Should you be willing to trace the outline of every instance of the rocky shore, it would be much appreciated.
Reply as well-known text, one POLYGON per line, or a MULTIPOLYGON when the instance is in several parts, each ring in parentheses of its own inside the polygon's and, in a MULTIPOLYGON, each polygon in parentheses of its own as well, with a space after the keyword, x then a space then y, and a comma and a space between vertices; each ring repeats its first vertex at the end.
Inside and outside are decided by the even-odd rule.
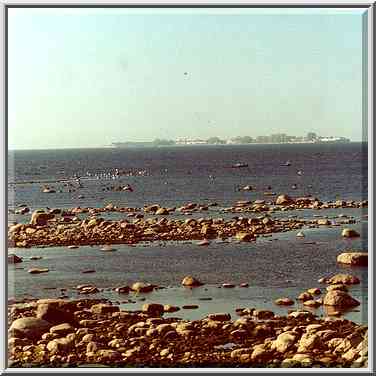
MULTIPOLYGON (((13 247, 52 246, 70 246, 104 244, 132 244, 144 241, 195 240, 205 241, 200 245, 208 245, 208 239, 220 239, 224 240, 234 238, 238 241, 252 241, 261 236, 268 236, 273 233, 283 232, 301 229, 305 226, 310 228, 321 226, 336 226, 355 223, 343 214, 336 223, 324 218, 307 220, 295 218, 281 219, 273 218, 272 213, 279 211, 310 209, 314 210, 340 208, 359 208, 369 206, 367 201, 358 202, 350 201, 322 202, 315 198, 292 198, 286 195, 279 195, 274 202, 267 202, 263 200, 249 201, 238 201, 233 207, 223 208, 219 212, 237 214, 231 219, 226 221, 223 217, 209 218, 168 219, 169 215, 176 213, 187 216, 207 211, 210 207, 218 204, 201 205, 189 203, 179 208, 166 208, 156 204, 140 208, 120 207, 110 204, 103 208, 82 208, 78 207, 66 210, 59 209, 37 210, 32 213, 30 223, 26 224, 13 224, 8 227, 8 246, 13 247), (99 217, 101 214, 111 212, 123 213, 127 218, 119 220, 110 220, 99 217), (246 217, 247 213, 257 213, 258 217, 246 217)), ((349 229, 341 234, 346 237, 353 237, 360 236, 353 230, 349 229)), ((28 214, 28 207, 23 207, 18 214, 28 214)), ((298 236, 305 237, 301 232, 298 236)))
POLYGON ((112 367, 368 367, 368 328, 345 319, 333 317, 319 318, 311 312, 302 310, 291 310, 286 316, 277 316, 271 311, 248 308, 239 308, 234 315, 227 313, 213 313, 200 320, 191 321, 183 320, 178 317, 163 318, 164 312, 173 312, 173 307, 154 303, 144 304, 141 311, 123 311, 109 301, 94 299, 65 300, 61 299, 44 299, 21 304, 13 304, 8 307, 9 328, 8 345, 10 367, 89 367, 94 364, 112 367))

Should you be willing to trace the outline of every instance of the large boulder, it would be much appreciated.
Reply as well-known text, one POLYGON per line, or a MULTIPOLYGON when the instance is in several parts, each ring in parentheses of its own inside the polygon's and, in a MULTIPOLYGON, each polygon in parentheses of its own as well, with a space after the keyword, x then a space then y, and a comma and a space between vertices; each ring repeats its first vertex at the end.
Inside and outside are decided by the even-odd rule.
POLYGON ((344 228, 342 231, 342 236, 348 238, 357 237, 361 236, 360 235, 356 230, 348 228, 344 228))
POLYGON ((68 310, 67 306, 61 305, 57 302, 53 302, 49 303, 47 302, 38 304, 36 314, 37 318, 47 321, 53 324, 59 324, 66 323, 75 324, 76 319, 72 311, 68 310))
POLYGON ((276 200, 276 205, 290 205, 294 203, 294 201, 290 196, 286 195, 279 195, 276 200))
POLYGON ((337 262, 339 263, 346 264, 354 266, 367 266, 368 264, 368 253, 364 252, 344 252, 337 256, 337 262))
POLYGON ((195 287, 203 285, 204 284, 197 279, 192 276, 186 276, 182 281, 182 285, 188 287, 195 287))
POLYGON ((34 225, 43 226, 47 225, 48 220, 53 219, 54 217, 54 215, 49 213, 41 212, 39 210, 33 212, 31 217, 30 224, 34 225))
POLYGON ((328 291, 324 298, 323 303, 325 305, 330 306, 334 306, 344 308, 348 308, 360 305, 360 304, 357 300, 353 298, 346 292, 338 290, 331 290, 333 291, 328 291))
POLYGON ((25 318, 20 318, 14 321, 9 329, 12 336, 20 338, 39 339, 43 333, 48 332, 52 324, 47 321, 38 318, 32 317, 23 317, 25 318))

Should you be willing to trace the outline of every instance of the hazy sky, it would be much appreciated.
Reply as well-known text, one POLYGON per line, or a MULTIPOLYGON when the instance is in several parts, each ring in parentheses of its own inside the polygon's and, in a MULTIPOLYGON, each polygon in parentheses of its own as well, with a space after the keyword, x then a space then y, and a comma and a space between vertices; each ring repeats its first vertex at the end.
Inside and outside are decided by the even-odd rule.
POLYGON ((323 136, 338 135, 358 140, 362 138, 362 20, 363 10, 324 10, 306 9, 296 10, 218 9, 142 10, 120 9, 11 9, 9 13, 9 76, 9 149, 24 149, 71 147, 101 147, 116 141, 139 141, 157 138, 202 137, 218 136, 224 138, 240 135, 254 136, 284 133, 301 136, 312 130, 323 136))

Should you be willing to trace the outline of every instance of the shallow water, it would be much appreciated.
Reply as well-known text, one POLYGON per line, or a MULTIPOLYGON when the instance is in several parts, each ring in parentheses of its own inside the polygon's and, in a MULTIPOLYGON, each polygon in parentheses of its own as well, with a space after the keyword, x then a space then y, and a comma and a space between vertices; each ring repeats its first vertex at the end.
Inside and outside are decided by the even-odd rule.
MULTIPOLYGON (((76 297, 75 286, 84 283, 92 283, 105 290, 99 295, 120 301, 130 298, 137 303, 124 303, 123 308, 137 309, 145 302, 131 296, 119 295, 108 289, 141 280, 168 287, 143 296, 146 302, 160 302, 173 305, 198 304, 200 309, 180 311, 172 315, 192 319, 200 318, 214 311, 224 311, 233 314, 236 307, 268 308, 277 313, 284 313, 288 309, 275 306, 273 300, 282 296, 294 298, 305 289, 313 287, 326 288, 317 282, 318 278, 341 272, 348 272, 359 277, 363 283, 351 288, 351 294, 363 303, 355 311, 346 313, 345 317, 358 322, 367 322, 367 309, 368 275, 367 268, 347 268, 336 264, 337 254, 350 249, 368 251, 367 209, 339 209, 335 210, 299 210, 291 212, 275 212, 271 216, 281 218, 297 217, 311 219, 315 216, 326 216, 340 222, 339 213, 357 219, 357 224, 304 229, 305 239, 296 239, 296 231, 274 234, 251 243, 223 242, 212 241, 209 247, 200 247, 194 242, 167 242, 145 243, 134 246, 116 245, 117 252, 102 252, 99 245, 70 250, 66 247, 8 249, 25 258, 23 263, 9 266, 8 297, 49 297, 60 296, 60 288, 67 288, 66 295, 76 297), (179 286, 183 276, 192 274, 206 284, 199 289, 189 290, 179 286), (340 230, 345 227, 356 228, 362 237, 354 239, 342 239, 340 230), (249 282, 249 288, 224 289, 217 287, 225 282, 237 284, 249 282), (51 270, 46 274, 33 275, 27 273, 28 267, 47 267, 51 270), (29 256, 42 256, 42 260, 30 261, 29 256), (96 273, 82 274, 84 269, 95 269, 96 273), (210 301, 198 300, 203 296, 213 297, 210 301)), ((23 203, 32 209, 49 207, 69 208, 77 206, 86 207, 102 207, 110 202, 120 206, 142 207, 146 204, 157 203, 171 207, 190 202, 205 204, 216 201, 219 205, 202 212, 194 213, 191 217, 221 217, 227 219, 237 216, 254 217, 260 214, 248 213, 222 213, 221 209, 232 205, 238 200, 275 199, 264 194, 269 185, 276 194, 286 193, 296 197, 310 194, 324 201, 340 199, 361 201, 367 198, 367 153, 363 144, 357 143, 337 145, 265 145, 140 149, 100 149, 27 151, 9 152, 9 182, 26 182, 65 179, 77 174, 113 172, 115 168, 135 173, 139 170, 146 171, 146 176, 124 176, 118 179, 82 180, 84 188, 69 193, 62 183, 50 183, 58 192, 51 194, 41 193, 43 183, 30 183, 10 185, 8 197, 9 208, 16 208, 23 203), (132 184, 133 192, 103 191, 107 186, 132 184), (250 167, 235 169, 229 167, 236 162, 246 162, 250 167), (238 186, 251 185, 254 189, 249 192, 236 191, 238 186), (289 167, 280 166, 288 160, 293 164, 289 167), (297 175, 297 170, 303 170, 303 176, 297 175), (292 189, 292 184, 297 184, 298 189, 292 189)), ((9 221, 24 223, 30 221, 30 215, 9 215, 9 221)), ((128 218, 122 213, 101 213, 102 217, 113 219, 128 218)), ((185 215, 175 213, 167 218, 186 219, 185 215)))

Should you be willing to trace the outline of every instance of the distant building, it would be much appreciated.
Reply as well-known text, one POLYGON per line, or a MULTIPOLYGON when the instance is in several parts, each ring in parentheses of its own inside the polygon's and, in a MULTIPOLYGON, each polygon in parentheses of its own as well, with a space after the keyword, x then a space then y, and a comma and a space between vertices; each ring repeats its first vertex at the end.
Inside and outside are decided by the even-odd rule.
POLYGON ((312 132, 308 132, 306 138, 306 140, 310 142, 315 141, 318 137, 316 133, 312 132))

